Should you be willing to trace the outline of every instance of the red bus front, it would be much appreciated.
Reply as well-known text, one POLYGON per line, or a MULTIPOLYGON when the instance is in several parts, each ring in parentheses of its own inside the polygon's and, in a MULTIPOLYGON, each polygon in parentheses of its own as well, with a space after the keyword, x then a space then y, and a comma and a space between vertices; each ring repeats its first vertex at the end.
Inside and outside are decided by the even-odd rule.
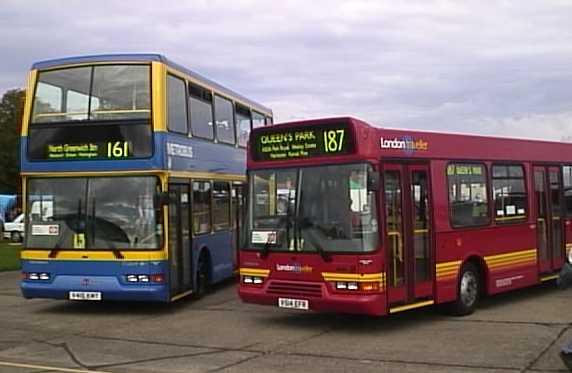
POLYGON ((252 138, 249 165, 249 202, 246 241, 240 254, 240 279, 239 294, 243 301, 295 309, 380 315, 386 312, 384 291, 385 277, 378 222, 378 172, 372 162, 352 156, 355 151, 355 130, 348 123, 334 122, 310 127, 306 125, 303 129, 292 127, 255 131, 252 138))

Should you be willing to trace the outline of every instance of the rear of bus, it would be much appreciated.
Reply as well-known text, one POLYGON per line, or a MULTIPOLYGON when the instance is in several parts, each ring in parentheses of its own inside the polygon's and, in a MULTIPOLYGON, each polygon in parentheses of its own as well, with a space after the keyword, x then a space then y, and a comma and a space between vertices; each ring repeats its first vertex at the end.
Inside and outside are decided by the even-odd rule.
POLYGON ((375 157, 368 156, 369 128, 350 118, 335 118, 325 120, 294 123, 254 130, 251 135, 248 165, 249 201, 246 238, 240 253, 240 278, 239 295, 243 301, 294 309, 379 315, 385 313, 383 260, 381 256, 377 197, 378 181, 375 157))
POLYGON ((21 153, 24 201, 27 219, 24 246, 22 250, 22 292, 25 298, 48 298, 82 300, 142 300, 167 301, 170 295, 166 284, 167 264, 164 249, 164 214, 160 201, 166 179, 160 172, 161 164, 158 135, 153 132, 153 124, 159 125, 162 95, 152 93, 152 88, 161 87, 165 75, 157 56, 127 55, 123 56, 93 56, 41 62, 34 65, 29 77, 26 109, 22 132, 21 153))

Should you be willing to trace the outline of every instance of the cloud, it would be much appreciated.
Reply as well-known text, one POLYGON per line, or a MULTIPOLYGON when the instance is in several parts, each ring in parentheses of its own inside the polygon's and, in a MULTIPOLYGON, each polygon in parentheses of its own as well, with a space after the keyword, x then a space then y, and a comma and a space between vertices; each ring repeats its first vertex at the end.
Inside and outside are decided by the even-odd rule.
POLYGON ((460 132, 512 135, 557 139, 572 135, 569 101, 572 96, 572 70, 568 67, 572 57, 572 2, 505 1, 501 2, 411 1, 401 3, 390 1, 300 1, 277 2, 237 0, 232 2, 214 1, 170 1, 163 4, 155 1, 60 1, 24 2, 7 0, 0 11, 0 33, 13 36, 0 40, 4 58, 0 68, 0 92, 23 85, 26 71, 33 61, 71 55, 116 52, 158 52, 274 109, 276 121, 335 115, 353 115, 379 125, 460 132))

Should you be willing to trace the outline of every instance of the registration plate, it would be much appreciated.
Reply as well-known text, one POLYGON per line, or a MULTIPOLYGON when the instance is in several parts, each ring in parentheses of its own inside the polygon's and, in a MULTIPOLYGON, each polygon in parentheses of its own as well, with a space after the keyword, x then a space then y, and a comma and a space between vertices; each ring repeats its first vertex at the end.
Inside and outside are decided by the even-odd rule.
POLYGON ((73 300, 98 301, 101 300, 101 292, 84 292, 73 291, 69 292, 69 300, 73 300))
POLYGON ((297 309, 304 310, 308 310, 309 308, 309 301, 307 300, 298 299, 284 298, 279 298, 278 301, 278 306, 282 308, 297 309))

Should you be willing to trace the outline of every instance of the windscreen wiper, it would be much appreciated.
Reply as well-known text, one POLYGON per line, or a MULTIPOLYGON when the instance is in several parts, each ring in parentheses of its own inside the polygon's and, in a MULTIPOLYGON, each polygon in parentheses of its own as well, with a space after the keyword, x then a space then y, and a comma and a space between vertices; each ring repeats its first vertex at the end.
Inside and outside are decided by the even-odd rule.
POLYGON ((308 233, 308 237, 310 242, 316 249, 318 253, 325 262, 330 262, 331 258, 330 254, 326 251, 319 241, 319 240, 315 238, 314 233, 319 230, 305 217, 300 224, 300 231, 306 230, 308 233))
MULTIPOLYGON (((104 236, 103 240, 104 240, 106 244, 113 253, 116 259, 124 259, 124 257, 120 250, 110 241, 106 238, 104 236)), ((93 198, 92 207, 92 215, 91 219, 92 223, 91 225, 93 237, 93 238, 95 242, 96 232, 95 234, 96 228, 96 200, 97 199, 93 198)))

